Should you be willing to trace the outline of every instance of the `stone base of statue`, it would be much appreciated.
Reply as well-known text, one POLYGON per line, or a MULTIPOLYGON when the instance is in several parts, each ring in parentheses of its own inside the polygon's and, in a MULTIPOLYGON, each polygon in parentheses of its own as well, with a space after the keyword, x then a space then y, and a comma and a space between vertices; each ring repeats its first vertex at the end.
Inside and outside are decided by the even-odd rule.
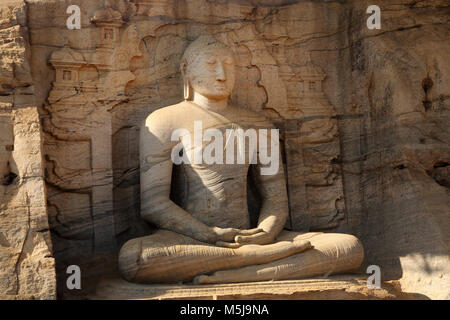
POLYGON ((340 275, 323 278, 315 278, 299 280, 287 280, 208 285, 178 284, 168 285, 158 284, 150 285, 130 283, 120 278, 110 279, 105 279, 98 284, 95 294, 88 297, 93 300, 170 300, 174 299, 199 300, 211 300, 244 299, 249 300, 253 299, 280 300, 306 300, 329 299, 335 300, 348 299, 374 300, 385 299, 421 299, 420 296, 412 295, 401 292, 395 282, 386 282, 382 284, 381 289, 370 289, 367 285, 367 275, 340 275))

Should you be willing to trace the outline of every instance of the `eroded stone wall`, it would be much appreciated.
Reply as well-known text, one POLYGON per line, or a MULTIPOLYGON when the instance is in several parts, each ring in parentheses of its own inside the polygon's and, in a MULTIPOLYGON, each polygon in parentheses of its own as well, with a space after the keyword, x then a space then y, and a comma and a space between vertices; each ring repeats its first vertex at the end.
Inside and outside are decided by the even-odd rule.
POLYGON ((42 147, 42 134, 39 116, 34 97, 34 88, 29 63, 31 59, 26 18, 27 9, 23 1, 4 1, 0 5, 0 162, 0 297, 8 299, 56 299, 55 263, 52 254, 52 247, 47 216, 42 147))
POLYGON ((384 278, 401 279, 402 287, 405 291, 419 292, 434 298, 449 298, 450 197, 447 181, 450 152, 449 101, 450 80, 449 75, 450 64, 447 56, 450 49, 449 36, 449 1, 401 1, 394 4, 389 1, 380 2, 382 13, 382 30, 372 31, 365 28, 365 21, 359 18, 371 2, 367 1, 358 1, 347 11, 349 24, 349 60, 342 60, 341 67, 351 71, 351 77, 341 77, 340 83, 348 109, 359 115, 360 119, 342 119, 341 124, 344 180, 347 206, 350 212, 348 224, 365 242, 367 263, 380 265, 384 278))

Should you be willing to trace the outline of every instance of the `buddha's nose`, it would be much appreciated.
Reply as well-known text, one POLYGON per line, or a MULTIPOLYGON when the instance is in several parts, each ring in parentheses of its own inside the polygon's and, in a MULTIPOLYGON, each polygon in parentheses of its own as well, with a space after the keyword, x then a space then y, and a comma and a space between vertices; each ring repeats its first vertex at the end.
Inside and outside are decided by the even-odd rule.
POLYGON ((217 63, 216 76, 216 80, 219 81, 225 81, 226 79, 226 77, 225 72, 223 66, 221 62, 219 62, 217 63))

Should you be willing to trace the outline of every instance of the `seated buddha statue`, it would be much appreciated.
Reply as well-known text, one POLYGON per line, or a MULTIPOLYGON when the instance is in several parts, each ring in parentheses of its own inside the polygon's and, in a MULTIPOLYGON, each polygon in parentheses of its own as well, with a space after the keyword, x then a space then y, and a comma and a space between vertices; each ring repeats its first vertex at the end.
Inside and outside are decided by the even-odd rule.
POLYGON ((244 153, 244 161, 194 161, 185 155, 200 154, 207 149, 213 141, 200 139, 200 143, 190 143, 186 137, 195 136, 196 131, 225 133, 224 143, 215 134, 216 146, 223 146, 224 150, 215 150, 215 159, 229 154, 225 149, 235 148, 240 140, 227 137, 227 133, 237 129, 269 132, 257 139, 268 139, 265 144, 272 146, 265 152, 278 155, 271 134, 275 130, 273 125, 262 115, 232 104, 228 101, 235 82, 235 56, 229 47, 210 36, 200 36, 187 47, 181 61, 181 70, 184 82, 184 101, 156 110, 147 117, 140 133, 140 165, 141 217, 156 227, 156 231, 150 235, 129 240, 123 245, 119 253, 119 269, 122 277, 128 281, 138 283, 190 283, 201 284, 293 279, 342 273, 356 270, 362 262, 364 254, 361 242, 354 236, 346 234, 314 232, 301 233, 283 230, 289 214, 286 182, 282 162, 269 163, 261 157, 261 150, 246 144, 241 149, 244 153), (249 176, 253 177, 261 202, 255 225, 251 225, 247 195, 247 185, 249 176), (186 158, 180 163, 174 163, 174 154, 186 158), (176 202, 171 195, 171 190, 177 190, 179 196, 176 202), (184 179, 175 179, 174 169, 184 179))

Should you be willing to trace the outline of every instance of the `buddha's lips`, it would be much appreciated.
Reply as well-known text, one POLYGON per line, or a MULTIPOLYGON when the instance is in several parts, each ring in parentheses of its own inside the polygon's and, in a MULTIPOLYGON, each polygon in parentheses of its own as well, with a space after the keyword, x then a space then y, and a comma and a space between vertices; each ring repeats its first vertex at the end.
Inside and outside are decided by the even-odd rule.
POLYGON ((224 84, 216 84, 213 86, 217 89, 222 90, 224 90, 228 87, 224 84))

